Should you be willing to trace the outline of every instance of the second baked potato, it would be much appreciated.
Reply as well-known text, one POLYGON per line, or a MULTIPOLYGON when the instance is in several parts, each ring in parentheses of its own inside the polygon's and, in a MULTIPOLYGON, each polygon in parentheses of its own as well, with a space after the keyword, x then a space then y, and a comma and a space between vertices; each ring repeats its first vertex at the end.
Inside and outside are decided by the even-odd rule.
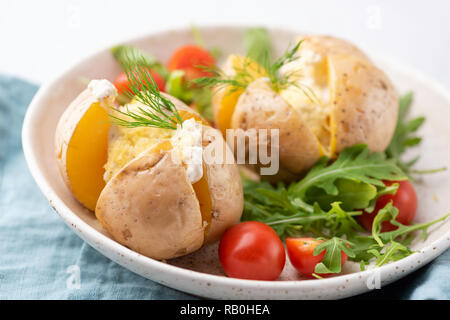
MULTIPOLYGON (((288 76, 289 80, 284 85, 275 87, 265 73, 263 68, 251 68, 259 72, 253 72, 245 90, 241 87, 233 89, 232 84, 219 88, 213 101, 216 126, 223 132, 227 129, 279 129, 279 145, 280 173, 275 176, 266 176, 270 181, 291 180, 306 172, 323 154, 333 158, 346 147, 365 142, 372 151, 383 151, 388 145, 395 129, 398 110, 397 94, 389 78, 369 60, 365 54, 353 45, 343 40, 326 36, 308 36, 298 38, 302 41, 297 53, 298 58, 286 64, 279 70, 280 74, 288 76)), ((242 66, 247 58, 231 56, 225 64, 224 72, 232 79, 243 72, 242 66), (238 60, 242 63, 230 63, 238 60)))

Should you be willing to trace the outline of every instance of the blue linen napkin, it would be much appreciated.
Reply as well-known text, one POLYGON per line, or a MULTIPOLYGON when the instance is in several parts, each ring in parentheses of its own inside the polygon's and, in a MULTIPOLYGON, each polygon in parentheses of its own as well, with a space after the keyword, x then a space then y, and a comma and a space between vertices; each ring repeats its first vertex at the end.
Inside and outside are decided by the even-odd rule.
MULTIPOLYGON (((37 90, 37 86, 13 77, 0 76, 0 299, 193 299, 194 297, 158 284, 133 273, 108 259, 93 249, 74 234, 53 211, 35 184, 27 168, 21 146, 21 130, 24 115, 30 101, 37 90)), ((450 250, 428 265, 396 283, 360 296, 356 299, 378 298, 413 299, 448 299, 450 292, 450 250)))

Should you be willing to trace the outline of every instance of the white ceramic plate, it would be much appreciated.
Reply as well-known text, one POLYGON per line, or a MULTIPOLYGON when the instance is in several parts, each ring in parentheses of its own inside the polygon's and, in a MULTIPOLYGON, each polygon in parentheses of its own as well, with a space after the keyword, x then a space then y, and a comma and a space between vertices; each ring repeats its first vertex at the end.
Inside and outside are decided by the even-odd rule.
MULTIPOLYGON (((64 221, 75 233, 104 255, 123 266, 145 277, 170 287, 199 296, 211 298, 252 299, 324 299, 348 297, 370 290, 379 278, 382 286, 402 277, 429 262, 450 246, 450 220, 433 226, 427 241, 415 241, 412 246, 417 252, 404 259, 376 269, 359 272, 359 266, 353 263, 346 263, 343 275, 321 280, 303 280, 288 263, 279 280, 271 282, 234 279, 224 277, 217 257, 216 245, 205 247, 193 254, 164 263, 143 256, 117 243, 103 230, 91 212, 81 206, 72 196, 59 175, 53 147, 55 128, 58 120, 66 107, 85 87, 80 78, 105 78, 112 80, 121 71, 107 48, 72 66, 52 81, 41 87, 28 109, 23 125, 23 148, 29 168, 36 182, 47 199, 64 221)), ((417 168, 435 168, 450 165, 450 127, 447 122, 450 117, 450 95, 443 87, 412 69, 398 63, 374 57, 376 64, 388 73, 401 94, 411 89, 416 94, 412 113, 427 115, 427 121, 421 132, 425 138, 419 149, 413 152, 422 154, 417 168)), ((418 222, 429 221, 450 211, 448 196, 450 192, 450 171, 428 176, 416 185, 419 196, 418 222)), ((146 36, 129 42, 151 53, 161 60, 166 61, 175 48, 193 41, 190 30, 186 28, 146 36)), ((208 27, 200 29, 207 46, 221 48, 223 54, 242 52, 243 27, 208 27)), ((270 29, 275 49, 280 54, 300 33, 286 30, 270 29)))

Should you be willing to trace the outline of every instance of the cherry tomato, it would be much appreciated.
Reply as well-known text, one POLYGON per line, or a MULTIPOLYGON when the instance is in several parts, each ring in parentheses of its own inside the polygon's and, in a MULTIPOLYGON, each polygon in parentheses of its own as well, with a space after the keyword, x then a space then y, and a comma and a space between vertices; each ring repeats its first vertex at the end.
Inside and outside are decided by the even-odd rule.
MULTIPOLYGON (((385 195, 378 198, 376 202, 374 211, 371 213, 364 212, 362 215, 358 216, 358 221, 366 230, 371 231, 373 222, 374 219, 379 210, 383 208, 391 201, 393 202, 393 206, 399 210, 396 220, 397 221, 408 226, 414 219, 418 204, 417 196, 413 186, 409 181, 405 180, 403 181, 384 181, 385 185, 389 186, 397 182, 399 185, 397 192, 393 195, 385 195)), ((386 232, 396 230, 398 227, 392 224, 388 221, 383 221, 381 231, 386 232)))
POLYGON ((212 76, 212 73, 205 70, 198 66, 213 67, 215 64, 215 60, 213 56, 206 50, 199 46, 195 45, 185 45, 176 50, 173 54, 169 60, 168 65, 168 69, 172 71, 175 70, 182 70, 185 72, 185 76, 187 80, 192 80, 197 78, 204 77, 212 76))
MULTIPOLYGON (((303 275, 311 277, 314 272, 316 265, 321 262, 325 254, 325 250, 316 256, 313 255, 314 249, 324 240, 317 240, 313 238, 304 237, 306 238, 286 238, 286 245, 289 258, 293 266, 303 275)), ((343 266, 348 258, 345 252, 341 251, 341 265, 343 266)), ((330 274, 317 274, 323 276, 327 276, 330 274)))
POLYGON ((260 280, 274 280, 278 278, 284 268, 285 262, 285 250, 282 242, 274 230, 270 227, 263 223, 255 221, 247 221, 233 226, 226 231, 221 239, 219 247, 219 258, 226 274, 230 277, 245 279, 260 280))
MULTIPOLYGON (((131 91, 130 88, 130 84, 125 73, 126 72, 123 72, 117 76, 114 82, 114 84, 119 93, 122 93, 126 91, 131 91)), ((155 83, 158 87, 161 92, 165 92, 165 82, 162 76, 159 75, 156 71, 152 70, 149 69, 149 72, 155 83)))

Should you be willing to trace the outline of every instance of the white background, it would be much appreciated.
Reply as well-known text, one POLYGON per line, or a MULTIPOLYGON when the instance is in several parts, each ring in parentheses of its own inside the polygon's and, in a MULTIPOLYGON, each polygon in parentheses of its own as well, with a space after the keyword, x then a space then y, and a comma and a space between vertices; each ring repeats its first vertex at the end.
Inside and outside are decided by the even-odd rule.
POLYGON ((128 0, 115 1, 97 0, 40 1, 2 0, 0 7, 0 72, 17 75, 36 82, 44 82, 71 63, 99 49, 132 37, 177 26, 219 24, 240 24, 290 27, 297 30, 336 35, 352 41, 370 52, 378 52, 394 57, 418 68, 450 88, 450 0, 340 0, 330 1, 298 0, 294 1, 280 0, 265 1, 247 0, 155 0, 146 1, 128 0))

